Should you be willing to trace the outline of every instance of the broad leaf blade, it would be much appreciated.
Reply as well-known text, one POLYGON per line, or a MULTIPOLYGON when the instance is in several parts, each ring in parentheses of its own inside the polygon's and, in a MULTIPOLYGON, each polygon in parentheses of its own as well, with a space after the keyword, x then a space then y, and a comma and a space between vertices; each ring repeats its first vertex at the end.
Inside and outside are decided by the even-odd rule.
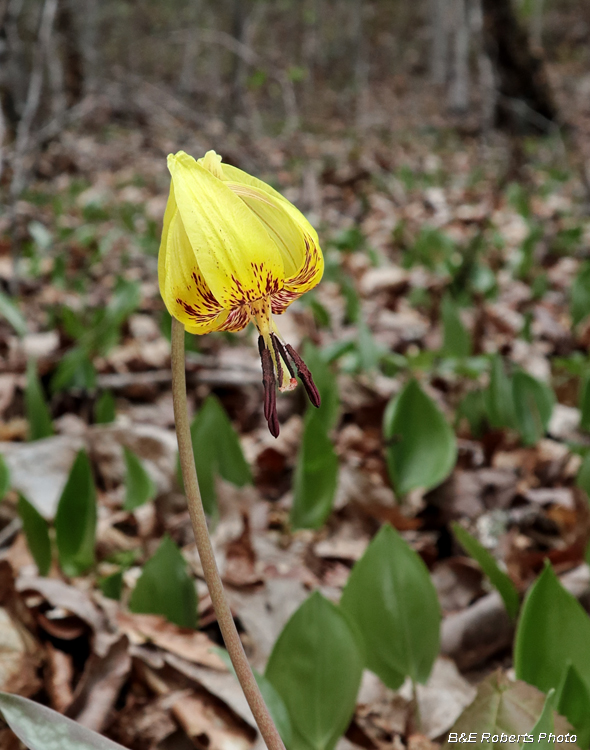
POLYGON ((443 354, 449 357, 467 357, 471 355, 472 348, 470 336, 461 319, 457 308, 449 295, 445 295, 441 304, 441 314, 443 326, 443 354))
POLYGON ((576 478, 576 485, 582 489, 590 500, 590 450, 584 457, 576 478))
POLYGON ((581 266, 571 288, 570 309, 573 325, 575 326, 583 320, 590 312, 590 262, 586 261, 581 266))
POLYGON ((265 674, 281 697, 288 710, 292 725, 294 740, 292 747, 301 750, 331 750, 346 729, 354 712, 363 666, 358 640, 343 612, 316 591, 300 607, 289 620, 275 644, 268 663, 265 674))
POLYGON ((85 451, 81 450, 77 455, 59 502, 55 518, 56 543, 58 550, 60 565, 66 575, 73 576, 81 574, 95 563, 95 539, 97 516, 96 495, 90 462, 85 451))
POLYGON ((16 736, 31 750, 126 750, 122 746, 54 711, 31 700, 15 695, 0 692, 0 712, 16 736))
POLYGON ((47 521, 41 516, 35 507, 31 504, 21 495, 18 502, 18 512, 23 524, 23 528, 29 549, 35 561, 40 575, 45 577, 48 573, 51 565, 51 546, 47 521))
POLYGON ((15 302, 2 292, 0 292, 0 317, 3 317, 13 328, 20 337, 27 335, 27 324, 26 320, 21 312, 15 302))
POLYGON ((123 588, 123 574, 121 570, 116 572, 99 580, 98 584, 104 596, 114 600, 120 600, 123 588))
POLYGON ((498 355, 492 358, 490 377, 490 383, 484 394, 488 419, 491 427, 496 429, 514 428, 515 420, 513 394, 511 382, 505 371, 502 358, 498 355))
POLYGON ((187 564, 180 550, 170 537, 165 536, 153 557, 146 563, 131 596, 129 608, 132 612, 164 615, 170 622, 182 627, 197 628, 197 603, 194 583, 187 571, 187 564))
POLYGON ((0 453, 0 500, 2 500, 10 488, 11 481, 9 468, 4 459, 0 453))
POLYGON ((126 474, 125 485, 126 491, 124 503, 124 509, 128 511, 132 511, 136 508, 153 499, 156 494, 156 486, 147 472, 138 456, 132 451, 125 446, 124 449, 124 456, 126 468, 126 474))
POLYGON ((304 430, 294 477, 294 495, 290 518, 293 528, 320 528, 331 512, 338 479, 338 459, 332 443, 327 434, 324 418, 310 411, 306 414, 304 430))
POLYGON ((116 403, 112 393, 109 391, 103 391, 95 403, 94 412, 95 422, 98 424, 105 424, 114 422, 116 417, 116 403))
POLYGON ((402 496, 417 488, 431 489, 441 483, 452 472, 456 459, 456 438, 445 418, 434 403, 424 392, 415 380, 411 380, 397 397, 388 404, 384 417, 384 430, 385 438, 389 443, 387 450, 387 460, 390 477, 397 493, 402 496))
POLYGON ((517 678, 534 685, 546 693, 552 688, 558 688, 568 663, 574 663, 586 687, 590 690, 590 619, 577 600, 563 588, 549 564, 531 588, 523 604, 515 638, 514 664, 517 678))
MULTIPOLYGON (((532 686, 520 681, 511 681, 502 672, 496 671, 479 684, 476 698, 463 712, 452 727, 441 750, 452 750, 457 747, 456 736, 475 734, 475 741, 468 746, 475 750, 511 750, 519 746, 518 739, 519 734, 531 735, 544 711, 545 701, 544 694, 532 686), (496 742, 491 741, 494 735, 498 735, 496 742)), ((553 719, 556 733, 565 734, 570 728, 563 718, 555 715, 553 719)), ((534 737, 534 742, 525 743, 523 748, 534 748, 538 737, 534 737)))
MULTIPOLYGON (((547 696, 541 713, 531 732, 534 740, 533 745, 540 750, 548 750, 555 747, 555 742, 548 742, 549 733, 554 733, 555 728, 554 723, 554 713, 553 709, 555 701, 555 690, 552 689, 547 696)), ((526 747, 525 743, 522 745, 526 747)))
POLYGON ((557 707, 560 714, 566 717, 578 733, 577 745, 582 748, 588 748, 590 741, 590 695, 587 687, 580 676, 579 672, 574 665, 570 663, 565 671, 564 678, 560 687, 557 707))
POLYGON ((516 428, 520 432, 524 445, 535 445, 544 435, 552 413, 555 401, 555 397, 552 389, 525 372, 519 371, 514 374, 512 381, 515 421, 516 428))
POLYGON ((199 484, 205 510, 210 516, 216 512, 215 474, 219 473, 224 479, 240 487, 253 482, 250 468, 243 454, 238 437, 221 403, 213 396, 209 396, 205 401, 196 415, 191 426, 191 436, 193 451, 199 484))
POLYGON ((27 418, 29 425, 29 440, 35 440, 42 439, 53 434, 52 422, 49 410, 46 403, 42 387, 38 375, 36 364, 34 360, 30 360, 27 364, 27 375, 25 395, 25 406, 27 418))
POLYGON ((381 678, 386 685, 393 689, 399 688, 407 676, 418 682, 425 682, 428 678, 439 650, 439 637, 441 613, 436 592, 424 562, 391 526, 384 525, 367 548, 363 556, 354 566, 342 595, 341 606, 356 623, 365 643, 366 666, 381 678))
POLYGON ((500 569, 495 559, 476 539, 457 523, 453 523, 452 528, 457 539, 466 552, 477 561, 485 574, 500 594, 502 598, 507 611, 511 618, 515 619, 518 614, 520 604, 517 590, 508 575, 500 569))

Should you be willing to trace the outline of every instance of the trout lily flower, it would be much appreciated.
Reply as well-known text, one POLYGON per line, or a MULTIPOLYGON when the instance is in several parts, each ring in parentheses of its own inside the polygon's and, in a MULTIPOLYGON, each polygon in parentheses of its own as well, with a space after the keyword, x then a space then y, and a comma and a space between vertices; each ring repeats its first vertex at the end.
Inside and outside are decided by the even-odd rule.
POLYGON ((197 161, 182 151, 168 157, 168 166, 172 179, 165 215, 158 261, 159 288, 167 309, 190 333, 203 334, 213 331, 240 331, 253 319, 259 333, 258 345, 261 357, 265 397, 264 412, 271 434, 278 437, 279 427, 276 405, 276 387, 281 391, 292 390, 297 384, 295 370, 301 380, 311 401, 316 407, 320 405, 319 394, 308 369, 296 351, 282 340, 272 316, 282 314, 295 299, 318 284, 323 274, 323 258, 316 232, 302 214, 287 200, 267 184, 230 165, 223 164, 220 156, 211 151, 197 161))

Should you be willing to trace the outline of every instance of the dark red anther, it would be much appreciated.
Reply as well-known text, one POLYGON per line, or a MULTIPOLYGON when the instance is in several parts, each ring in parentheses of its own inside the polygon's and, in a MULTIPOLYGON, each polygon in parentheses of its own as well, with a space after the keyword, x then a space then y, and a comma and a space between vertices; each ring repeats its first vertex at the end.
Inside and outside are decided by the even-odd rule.
POLYGON ((264 415, 271 433, 275 438, 279 436, 280 429, 276 405, 276 380, 273 365, 272 356, 270 350, 266 347, 262 336, 260 336, 258 342, 261 359, 263 376, 262 380, 264 389, 264 415))
POLYGON ((314 382, 310 371, 298 353, 293 348, 289 343, 285 345, 286 350, 293 361, 297 369, 297 373, 303 384, 311 403, 316 407, 320 407, 321 401, 319 392, 314 382))
POLYGON ((275 335, 271 333, 271 340, 272 340, 277 360, 282 359, 286 366, 290 374, 291 378, 295 378, 295 372, 293 368, 289 357, 281 341, 275 335))

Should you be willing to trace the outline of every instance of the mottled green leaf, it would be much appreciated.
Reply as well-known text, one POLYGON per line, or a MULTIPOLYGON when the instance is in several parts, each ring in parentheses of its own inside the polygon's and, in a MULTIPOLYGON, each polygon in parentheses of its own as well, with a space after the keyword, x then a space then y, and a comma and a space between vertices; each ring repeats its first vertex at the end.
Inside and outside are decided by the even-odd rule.
POLYGON ((47 521, 41 516, 34 506, 27 501, 23 496, 19 496, 18 507, 18 512, 23 524, 23 528, 29 549, 35 561, 40 575, 45 577, 48 573, 51 565, 51 546, 47 521))
POLYGON ((124 446, 124 456, 126 469, 124 510, 131 511, 156 497, 157 488, 144 467, 139 457, 132 451, 124 446))
POLYGON ((341 606, 356 623, 365 645, 366 664, 389 688, 398 689, 408 676, 418 682, 425 682, 428 678, 439 650, 439 640, 441 613, 436 592, 425 564, 419 556, 390 525, 385 524, 374 538, 359 561, 354 566, 342 595, 341 606))
POLYGON ((519 432, 525 445, 534 445, 544 436, 554 407, 555 397, 553 390, 548 386, 525 372, 519 371, 514 374, 512 379, 515 425, 519 432))
POLYGON ((105 424, 114 422, 116 417, 116 403, 112 393, 109 391, 103 391, 95 403, 94 412, 95 422, 98 424, 105 424))
POLYGON ((36 440, 41 439, 53 435, 53 429, 51 417, 45 398, 40 380, 38 376, 36 364, 34 360, 29 360, 27 367, 27 376, 25 394, 25 409, 29 427, 29 440, 36 440))
POLYGON ((0 500, 2 500, 10 488, 11 481, 9 468, 4 459, 0 453, 0 500))
POLYGON ((56 712, 31 700, 15 695, 0 692, 0 712, 16 736, 31 750, 125 750, 124 747, 56 712))
POLYGON ((358 639, 347 618, 341 610, 316 591, 299 608, 289 620, 275 644, 267 665, 265 675, 282 698, 290 716, 293 733, 292 750, 332 750, 347 727, 354 713, 362 672, 363 662, 358 639))
POLYGON ((514 663, 517 678, 536 686, 545 693, 552 688, 558 688, 569 663, 573 663, 586 686, 590 691, 590 618, 575 597, 563 588, 550 565, 549 563, 529 591, 523 604, 515 638, 514 663))
POLYGON ((457 523, 453 523, 452 528, 457 539, 466 552, 478 562, 484 573, 500 594, 502 598, 507 611, 511 618, 516 618, 520 605, 518 592, 508 575, 500 569, 494 557, 482 546, 478 540, 457 523))
POLYGON ((454 433, 442 413, 415 380, 411 380, 398 395, 389 402, 384 415, 384 435, 388 445, 386 455, 390 478, 397 493, 402 496, 419 487, 429 489, 438 485, 451 473, 456 461, 456 439, 454 433))
POLYGON ((181 627, 197 628, 197 602, 194 582, 187 571, 187 564, 180 550, 170 537, 165 536, 153 557, 144 565, 142 573, 132 593, 129 605, 131 611, 137 613, 159 614, 181 627))
POLYGON ((331 441, 326 432, 326 427, 322 417, 317 415, 313 411, 309 411, 306 416, 301 445, 296 464, 293 486, 293 502, 290 517, 293 528, 320 528, 331 512, 338 479, 338 459, 331 441))
POLYGON ((84 572, 95 563, 95 540, 97 516, 96 494, 90 461, 85 451, 81 450, 77 455, 72 467, 65 487, 60 498, 55 518, 56 541, 60 565, 66 575, 75 576, 84 572))

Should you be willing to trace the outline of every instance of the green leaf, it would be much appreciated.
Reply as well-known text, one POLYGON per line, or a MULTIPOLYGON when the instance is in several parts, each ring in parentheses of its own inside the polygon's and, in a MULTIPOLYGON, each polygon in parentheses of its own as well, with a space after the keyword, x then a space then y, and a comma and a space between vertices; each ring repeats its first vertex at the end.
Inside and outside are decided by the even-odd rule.
POLYGON ((18 512, 23 524, 23 528, 29 549, 35 561, 40 575, 45 577, 48 573, 51 565, 51 546, 48 525, 46 521, 39 513, 35 507, 31 504, 21 495, 18 502, 18 512))
MULTIPOLYGON (((256 670, 252 669, 255 678, 265 703, 284 743, 287 747, 291 746, 293 740, 291 722, 287 709, 284 702, 277 691, 267 677, 256 670)), ((234 675, 236 674, 228 652, 223 648, 214 648, 215 651, 234 675)))
POLYGON ((430 489, 440 484, 452 472, 456 459, 456 438, 445 418, 434 403, 424 392, 415 380, 410 380, 398 396, 389 402, 384 415, 384 435, 388 445, 386 453, 389 474, 397 494, 402 496, 416 488, 430 489))
POLYGON ((132 612, 139 613, 159 614, 181 627, 197 628, 197 602, 194 582, 187 572, 187 564, 179 548, 169 536, 165 536, 156 552, 145 565, 131 596, 129 608, 132 612))
POLYGON ((554 406, 555 398, 553 390, 548 386, 525 372, 517 371, 512 378, 512 387, 514 407, 515 423, 525 445, 535 445, 545 434, 554 406))
POLYGON ((471 339, 469 333, 464 326, 457 309, 451 297, 447 294, 443 298, 441 306, 441 314, 443 326, 443 354, 450 357, 467 357, 471 355, 472 350, 471 339))
POLYGON ((343 612, 316 591, 300 606, 287 623, 275 644, 267 665, 265 675, 282 698, 290 716, 294 740, 291 747, 300 750, 332 750, 347 727, 354 713, 363 667, 362 658, 358 638, 343 612))
POLYGON ((377 370, 381 359, 382 351, 376 342, 372 334, 370 329, 363 319, 359 319, 357 323, 357 346, 360 369, 364 372, 373 372, 377 370))
POLYGON ((466 552, 477 561, 485 574, 500 594, 502 598, 507 611, 511 618, 515 619, 518 614, 520 604, 517 590, 508 575, 500 569, 494 557, 482 546, 478 540, 457 523, 453 523, 452 528, 457 539, 466 552))
POLYGON ((590 373, 585 373, 580 382, 579 406, 581 413, 580 428, 586 431, 590 431, 590 373))
POLYGON ((293 528, 320 528, 331 512, 337 485, 339 462, 332 443, 326 432, 326 427, 322 417, 309 410, 306 415, 302 440, 295 470, 293 486, 293 502, 290 517, 293 528))
POLYGON ((16 736, 31 750, 125 750, 124 747, 56 712, 31 700, 12 694, 0 693, 0 712, 16 736))
POLYGON ((488 418, 484 394, 481 390, 474 390, 467 393, 457 407, 456 418, 458 424, 464 417, 468 422, 471 435, 476 438, 481 437, 488 422, 488 418))
POLYGON ((10 476, 10 470, 3 457, 0 453, 0 500, 3 499, 10 488, 11 479, 10 476))
POLYGON ((322 403, 318 409, 308 404, 308 411, 313 411, 321 420, 324 424, 326 432, 333 429, 338 421, 340 402, 337 381, 336 377, 320 350, 307 340, 303 348, 303 358, 313 376, 314 382, 319 391, 322 403))
POLYGON ((513 428, 515 421, 513 394, 511 382, 505 372, 503 360, 498 354, 492 358, 490 376, 490 383, 484 394, 489 423, 492 428, 496 429, 513 428))
POLYGON ((98 584, 104 596, 114 600, 120 600, 123 587, 123 574, 121 570, 116 572, 99 580, 98 584))
POLYGON ((52 377, 50 385, 52 393, 56 393, 67 388, 77 388, 89 391, 94 389, 96 385, 96 371, 93 364, 90 351, 85 346, 76 346, 66 353, 62 358, 52 377))
POLYGON ((28 331, 27 322, 15 302, 2 292, 0 292, 0 317, 3 317, 13 328, 20 337, 24 337, 28 331))
MULTIPOLYGON (((590 741, 590 695, 587 687, 574 665, 570 662, 564 674, 557 702, 557 708, 560 714, 566 717, 578 733, 576 744, 581 748, 588 748, 590 741)), ((554 730, 542 729, 546 732, 554 730)))
POLYGON ((126 468, 126 475, 125 482, 126 492, 123 508, 128 511, 132 511, 136 508, 153 499, 157 492, 157 488, 144 467, 139 457, 132 451, 128 448, 124 446, 124 456, 126 468))
POLYGON ((573 325, 576 326, 590 313, 590 262, 585 261, 581 266, 571 288, 570 305, 570 311, 573 325))
POLYGON ((399 688, 407 676, 418 682, 425 682, 428 678, 439 650, 439 642, 441 613, 436 592, 425 564, 420 557, 389 524, 385 524, 374 538, 359 561, 354 566, 342 595, 341 606, 356 623, 365 643, 366 666, 381 678, 386 685, 393 689, 399 688))
POLYGON ((90 462, 85 450, 81 450, 75 459, 65 487, 60 498, 55 518, 56 541, 61 568, 66 575, 73 576, 81 574, 95 563, 95 538, 97 517, 96 494, 90 462))
MULTIPOLYGON (((535 741, 532 744, 541 750, 548 750, 555 746, 555 742, 548 742, 548 737, 550 733, 554 733, 554 713, 553 709, 555 701, 555 690, 551 689, 547 695, 541 714, 531 732, 535 741), (544 737, 540 737, 543 733, 544 737)), ((520 747, 526 747, 525 742, 520 747)))
POLYGON ((53 432, 52 422, 49 410, 46 403, 42 387, 38 375, 36 363, 32 358, 27 364, 27 376, 25 394, 25 409, 29 426, 29 440, 36 440, 45 438, 51 436, 53 432))
POLYGON ((590 451, 585 454, 576 479, 576 485, 582 489, 590 500, 590 451))
POLYGON ((211 515, 216 509, 215 475, 219 473, 225 480, 241 487, 252 482, 251 470, 243 454, 238 436, 233 427, 224 408, 216 397, 211 395, 205 401, 196 415, 191 426, 191 434, 193 450, 201 494, 206 512, 211 515))
POLYGON ((548 563, 528 593, 522 608, 515 639, 514 664, 517 678, 536 686, 544 692, 559 687, 562 676, 569 662, 575 664, 586 687, 590 690, 590 619, 575 597, 564 589, 548 563))
MULTIPOLYGON (((544 694, 535 688, 520 681, 513 681, 498 670, 479 684, 476 699, 465 709, 448 734, 442 750, 454 750, 458 747, 456 737, 473 735, 476 741, 468 745, 475 750, 513 750, 519 746, 518 735, 527 734, 527 741, 522 747, 529 748, 538 747, 538 735, 532 736, 539 726, 547 726, 547 724, 539 724, 539 717, 543 717, 543 722, 548 721, 545 712, 546 700, 544 694), (491 741, 494 735, 498 735, 496 742, 491 741)), ((555 733, 564 734, 570 729, 565 719, 554 714, 555 733)))
POLYGON ((116 403, 112 393, 109 391, 103 391, 95 403, 94 412, 95 423, 100 424, 106 424, 114 422, 116 417, 116 403))

